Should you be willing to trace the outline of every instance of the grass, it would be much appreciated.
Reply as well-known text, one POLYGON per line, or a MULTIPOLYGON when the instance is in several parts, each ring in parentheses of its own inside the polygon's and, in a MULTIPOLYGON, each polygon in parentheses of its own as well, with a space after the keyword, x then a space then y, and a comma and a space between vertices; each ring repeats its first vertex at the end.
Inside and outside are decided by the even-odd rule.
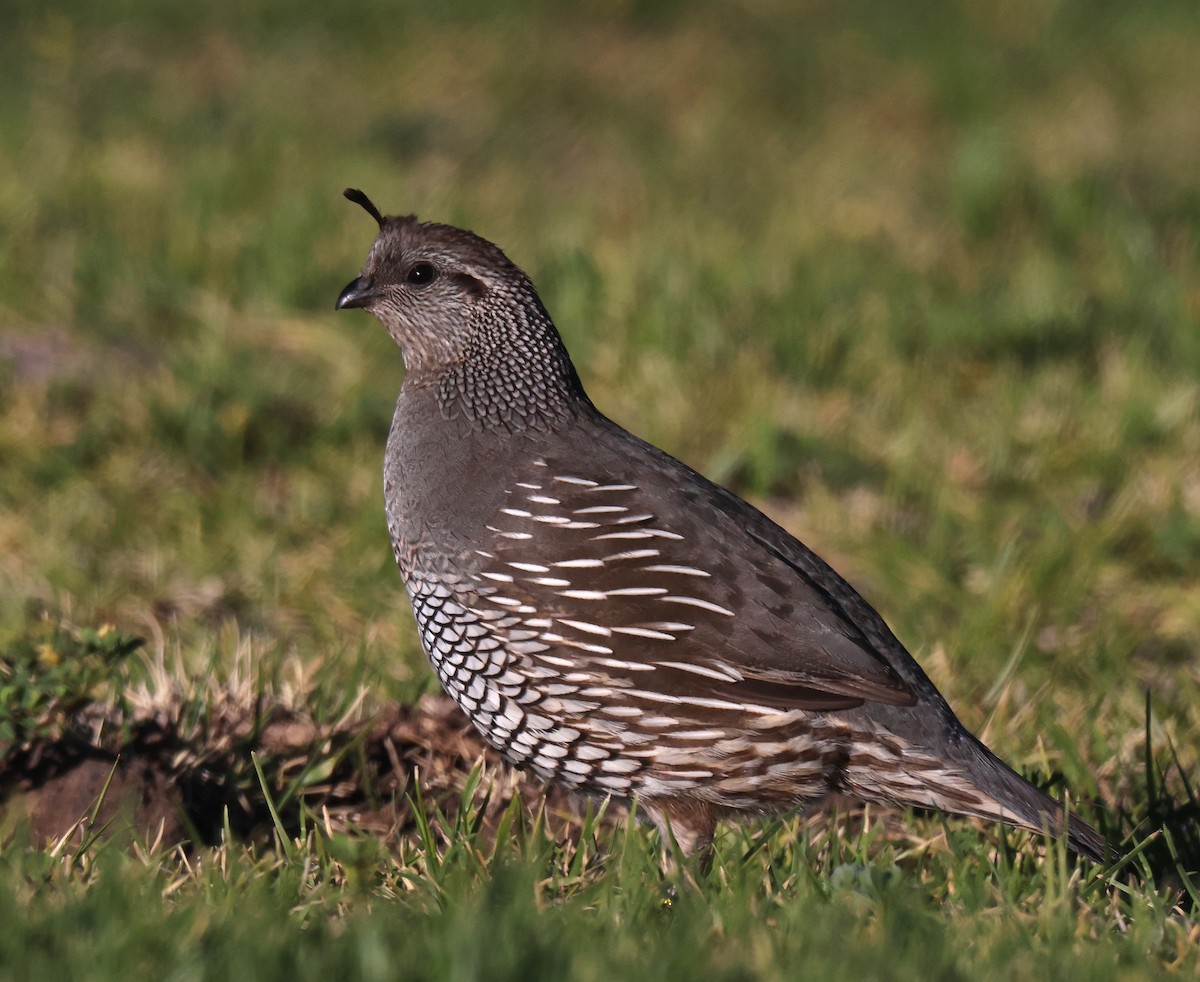
MULTIPOLYGON (((384 208, 467 225, 496 241, 535 278, 595 401, 621 422, 756 501, 848 575, 896 628, 966 722, 1017 767, 1072 794, 1117 834, 1153 835, 1133 881, 1072 865, 1031 838, 931 816, 866 812, 725 831, 711 875, 666 906, 653 834, 605 821, 567 833, 523 804, 501 837, 475 804, 451 809, 444 795, 410 806, 430 822, 384 843, 321 815, 322 772, 264 756, 259 781, 244 734, 228 744, 237 800, 279 803, 280 822, 193 849, 85 835, 35 849, 10 813, 0 855, 0 977, 515 977, 862 977, 1022 977, 1036 972, 1126 978, 1197 969, 1196 812, 1200 628, 1200 86, 1200 26, 1190 3, 827 5, 621 3, 568 9, 544 2, 403 9, 374 0, 336 9, 315 3, 17 3, 0 37, 0 584, 0 759, 9 769, 34 740, 65 734, 118 741, 107 723, 168 702, 192 753, 204 753, 229 693, 268 699, 324 728, 432 690, 386 542, 378 471, 401 368, 398 353, 374 323, 330 308, 365 256, 373 226, 339 191, 359 185, 384 208)), ((352 750, 317 740, 312 758, 322 764, 352 750)))

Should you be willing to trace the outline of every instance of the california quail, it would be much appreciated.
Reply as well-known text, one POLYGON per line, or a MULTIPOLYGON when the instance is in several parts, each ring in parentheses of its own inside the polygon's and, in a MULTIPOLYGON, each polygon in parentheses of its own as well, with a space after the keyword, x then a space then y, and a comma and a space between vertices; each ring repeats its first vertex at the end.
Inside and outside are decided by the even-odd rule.
MULTIPOLYGON (((384 485, 389 532, 425 650, 443 686, 492 745, 512 764, 580 792, 631 800, 688 854, 709 849, 717 819, 742 813, 775 813, 842 792, 869 801, 945 810, 1061 835, 1067 820, 1062 807, 1011 770, 963 727, 929 679, 871 606, 823 560, 745 501, 613 423, 594 408, 532 283, 496 246, 466 230, 381 213, 360 190, 344 195, 366 209, 381 228, 360 275, 340 293, 336 308, 363 308, 377 317, 401 349, 406 367, 385 456, 384 485)), ((1106 842, 1093 828, 1072 815, 1065 833, 1070 849, 1096 860, 1106 857, 1106 842)))

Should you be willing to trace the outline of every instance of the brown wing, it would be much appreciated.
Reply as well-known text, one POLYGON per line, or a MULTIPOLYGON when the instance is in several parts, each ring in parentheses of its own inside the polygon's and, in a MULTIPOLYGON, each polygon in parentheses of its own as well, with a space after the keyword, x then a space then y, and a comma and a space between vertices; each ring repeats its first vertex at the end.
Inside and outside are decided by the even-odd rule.
POLYGON ((816 711, 848 710, 870 701, 902 706, 915 704, 914 692, 827 595, 784 557, 773 553, 717 496, 671 487, 671 472, 655 473, 654 487, 621 480, 599 464, 592 469, 541 459, 508 489, 506 503, 489 524, 491 544, 479 553, 484 563, 476 575, 482 602, 508 611, 515 639, 554 650, 663 696, 816 711))

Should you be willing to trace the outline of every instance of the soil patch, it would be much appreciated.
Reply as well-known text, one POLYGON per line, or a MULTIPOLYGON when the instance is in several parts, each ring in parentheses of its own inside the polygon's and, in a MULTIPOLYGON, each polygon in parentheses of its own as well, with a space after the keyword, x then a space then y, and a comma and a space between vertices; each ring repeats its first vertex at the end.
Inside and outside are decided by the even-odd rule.
MULTIPOLYGON (((453 820, 461 806, 463 791, 475 767, 484 769, 473 801, 485 832, 493 830, 515 796, 530 813, 544 806, 556 835, 580 821, 581 801, 508 767, 485 743, 447 696, 425 696, 416 705, 389 705, 367 722, 329 727, 279 707, 246 707, 244 714, 227 713, 209 726, 202 742, 189 741, 166 720, 143 721, 119 746, 99 746, 74 738, 39 742, 9 756, 0 777, 0 812, 4 826, 24 831, 33 845, 44 848, 64 841, 82 843, 92 834, 162 844, 216 844, 227 821, 237 835, 250 839, 270 836, 273 823, 252 764, 257 759, 285 825, 298 830, 301 804, 333 830, 360 830, 393 841, 417 831, 412 802, 417 780, 428 812, 453 820)), ((610 809, 606 820, 611 822, 622 809, 610 809)))

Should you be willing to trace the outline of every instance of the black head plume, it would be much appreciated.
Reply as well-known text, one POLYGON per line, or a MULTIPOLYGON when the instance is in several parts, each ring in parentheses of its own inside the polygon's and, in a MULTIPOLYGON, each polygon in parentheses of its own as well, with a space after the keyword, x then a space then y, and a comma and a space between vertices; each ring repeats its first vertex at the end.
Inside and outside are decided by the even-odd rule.
POLYGON ((384 217, 373 203, 363 191, 353 188, 346 188, 343 193, 345 198, 359 205, 371 215, 377 222, 382 230, 385 222, 384 217))

